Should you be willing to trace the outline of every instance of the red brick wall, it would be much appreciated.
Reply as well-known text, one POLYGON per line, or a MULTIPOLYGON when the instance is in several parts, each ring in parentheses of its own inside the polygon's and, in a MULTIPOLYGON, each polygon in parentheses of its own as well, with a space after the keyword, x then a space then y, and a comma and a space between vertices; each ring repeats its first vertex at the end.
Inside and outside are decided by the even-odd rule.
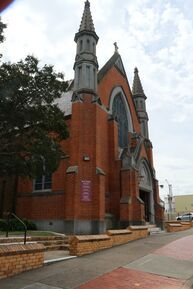
POLYGON ((121 173, 121 178, 122 196, 123 200, 128 198, 128 204, 120 204, 120 219, 126 221, 126 220, 139 221, 137 222, 143 221, 144 213, 144 205, 140 203, 140 202, 137 198, 138 195, 139 197, 139 192, 138 175, 137 171, 133 169, 134 170, 122 170, 121 173))
POLYGON ((19 197, 17 200, 17 215, 22 218, 33 219, 33 220, 50 219, 63 219, 64 217, 64 195, 55 195, 39 196, 35 197, 35 192, 33 197, 29 196, 30 197, 19 197))
POLYGON ((106 173, 107 167, 107 162, 104 156, 107 152, 107 148, 105 147, 107 131, 102 127, 101 123, 105 123, 106 114, 100 109, 96 103, 92 103, 92 98, 88 95, 84 95, 84 103, 78 102, 72 104, 71 134, 70 147, 70 157, 69 162, 71 166, 78 166, 78 172, 67 176, 66 197, 65 201, 66 213, 66 218, 69 219, 73 217, 77 219, 104 219, 104 215, 105 211, 104 206, 105 190, 106 186, 104 176, 100 176, 96 175, 96 167, 98 167, 106 173), (89 202, 81 202, 81 181, 85 181, 83 180, 91 181, 92 200, 89 202), (85 161, 83 157, 88 156, 89 160, 85 161), (102 120, 98 123, 99 118, 102 120), (102 130, 103 135, 100 136, 102 130), (70 206, 71 210, 68 210, 70 206))

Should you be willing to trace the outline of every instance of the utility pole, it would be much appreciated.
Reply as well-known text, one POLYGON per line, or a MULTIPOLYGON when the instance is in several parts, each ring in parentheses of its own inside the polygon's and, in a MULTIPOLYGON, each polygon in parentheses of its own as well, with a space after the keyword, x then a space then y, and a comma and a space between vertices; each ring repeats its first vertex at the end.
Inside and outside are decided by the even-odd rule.
POLYGON ((172 206, 172 197, 173 199, 172 190, 172 184, 169 183, 167 179, 164 180, 167 182, 169 191, 168 198, 168 202, 169 212, 170 218, 171 216, 173 211, 172 206))

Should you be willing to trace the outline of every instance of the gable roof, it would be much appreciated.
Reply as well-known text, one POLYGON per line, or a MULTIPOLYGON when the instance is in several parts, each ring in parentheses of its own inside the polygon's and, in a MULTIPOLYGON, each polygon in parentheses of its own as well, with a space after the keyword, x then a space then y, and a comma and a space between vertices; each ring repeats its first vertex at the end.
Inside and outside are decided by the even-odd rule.
POLYGON ((100 70, 99 69, 98 76, 98 82, 100 82, 109 69, 110 70, 113 66, 117 68, 117 69, 123 76, 124 77, 127 79, 126 73, 125 71, 121 57, 119 53, 115 51, 115 52, 112 56, 100 70))

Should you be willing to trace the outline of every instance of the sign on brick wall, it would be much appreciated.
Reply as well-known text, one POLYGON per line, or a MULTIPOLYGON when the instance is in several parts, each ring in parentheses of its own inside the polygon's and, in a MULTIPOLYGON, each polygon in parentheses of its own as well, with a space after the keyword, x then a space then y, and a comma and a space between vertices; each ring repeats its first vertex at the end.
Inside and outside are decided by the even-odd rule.
POLYGON ((82 182, 81 180, 81 201, 84 202, 91 202, 92 198, 91 187, 91 181, 87 180, 83 180, 82 182))

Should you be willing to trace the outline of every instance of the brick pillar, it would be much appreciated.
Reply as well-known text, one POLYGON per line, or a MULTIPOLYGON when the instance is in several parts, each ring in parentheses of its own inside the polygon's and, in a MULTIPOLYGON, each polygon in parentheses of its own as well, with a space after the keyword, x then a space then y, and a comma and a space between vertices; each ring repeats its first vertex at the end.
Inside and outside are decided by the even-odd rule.
POLYGON ((138 172, 134 169, 122 169, 121 172, 121 189, 120 210, 120 226, 123 228, 127 227, 130 224, 142 224, 143 222, 144 210, 144 205, 141 201, 139 197, 138 172))
POLYGON ((71 132, 70 136, 71 140, 70 147, 70 155, 69 166, 67 169, 67 175, 66 179, 67 183, 66 187, 65 216, 65 231, 77 234, 94 234, 103 232, 105 230, 104 223, 105 206, 104 202, 105 194, 105 175, 102 169, 97 166, 96 154, 97 136, 96 124, 98 120, 96 111, 97 109, 97 103, 92 103, 92 95, 86 94, 83 97, 83 102, 73 102, 72 107, 71 132))
POLYGON ((152 146, 149 145, 146 149, 147 154, 148 158, 149 161, 152 167, 153 167, 153 155, 152 146))
POLYGON ((164 212, 164 206, 163 208, 160 204, 159 190, 159 186, 158 181, 154 179, 153 181, 154 197, 155 214, 155 221, 157 225, 158 226, 162 228, 163 228, 164 212))
POLYGON ((132 218, 131 213, 132 215, 132 209, 131 211, 130 204, 132 199, 131 192, 131 173, 129 169, 122 169, 120 173, 121 181, 121 190, 120 209, 120 226, 123 228, 127 227, 129 224, 130 219, 132 218))
POLYGON ((110 213, 113 218, 112 223, 113 221, 113 226, 116 227, 117 226, 117 222, 119 222, 120 216, 120 197, 121 191, 120 176, 121 164, 121 160, 119 160, 118 145, 118 125, 116 121, 112 118, 108 120, 108 144, 109 164, 109 168, 108 181, 109 185, 108 189, 109 195, 106 213, 110 213))

